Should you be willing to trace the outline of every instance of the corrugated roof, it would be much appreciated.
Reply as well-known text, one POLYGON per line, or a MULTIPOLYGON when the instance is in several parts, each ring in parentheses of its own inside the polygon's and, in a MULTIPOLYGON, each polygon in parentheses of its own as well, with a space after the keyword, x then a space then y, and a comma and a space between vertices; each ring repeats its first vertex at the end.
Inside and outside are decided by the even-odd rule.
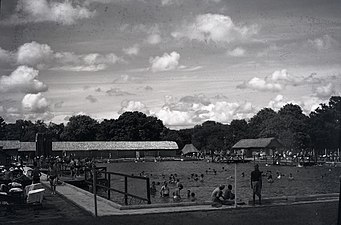
POLYGON ((52 151, 64 151, 93 150, 173 150, 178 149, 177 143, 172 141, 153 141, 135 142, 131 141, 125 142, 122 141, 118 142, 99 142, 93 141, 95 142, 52 142, 52 151))
POLYGON ((186 144, 182 150, 182 153, 185 155, 191 153, 197 153, 199 152, 197 148, 192 144, 186 144))
POLYGON ((31 151, 35 152, 36 150, 36 143, 34 142, 21 142, 21 144, 20 142, 21 146, 19 150, 19 152, 24 151, 31 151))
POLYGON ((19 149, 20 147, 20 141, 18 140, 4 140, 0 141, 0 148, 2 148, 4 150, 12 150, 19 149))
POLYGON ((260 148, 274 148, 283 147, 283 145, 275 138, 259 138, 257 139, 243 139, 236 143, 232 148, 237 149, 243 149, 260 148))

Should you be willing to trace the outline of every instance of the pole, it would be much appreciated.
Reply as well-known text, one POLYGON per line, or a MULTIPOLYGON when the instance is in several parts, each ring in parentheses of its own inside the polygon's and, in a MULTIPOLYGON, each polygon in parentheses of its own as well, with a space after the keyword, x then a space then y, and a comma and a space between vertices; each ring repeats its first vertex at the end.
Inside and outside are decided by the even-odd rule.
POLYGON ((148 177, 146 181, 147 190, 147 194, 148 204, 151 204, 150 191, 150 180, 148 177))
POLYGON ((128 205, 128 195, 127 197, 128 190, 128 186, 127 181, 128 183, 127 178, 125 175, 125 205, 128 205))
POLYGON ((97 192, 96 187, 97 185, 96 183, 97 179, 96 181, 97 176, 96 169, 95 165, 93 165, 93 189, 94 201, 95 213, 95 217, 97 217, 97 192))
POLYGON ((111 185, 111 175, 109 172, 108 177, 108 192, 107 194, 108 196, 107 195, 108 199, 109 201, 111 197, 110 198, 110 194, 111 190, 110 191, 111 185))
POLYGON ((340 184, 340 188, 339 199, 339 203, 338 218, 338 223, 336 224, 340 225, 341 223, 341 175, 339 178, 340 184))
POLYGON ((235 190, 235 208, 237 208, 237 163, 235 163, 235 175, 234 173, 235 179, 235 188, 234 186, 235 190))

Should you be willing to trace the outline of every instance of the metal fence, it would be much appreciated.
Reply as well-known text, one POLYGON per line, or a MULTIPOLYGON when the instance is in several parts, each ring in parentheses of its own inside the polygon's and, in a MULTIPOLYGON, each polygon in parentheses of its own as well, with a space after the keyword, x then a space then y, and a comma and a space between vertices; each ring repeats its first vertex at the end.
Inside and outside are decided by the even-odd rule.
MULTIPOLYGON (((117 194, 123 197, 123 204, 127 205, 139 203, 144 203, 151 204, 150 185, 150 181, 148 177, 129 175, 120 173, 112 172, 108 172, 105 167, 95 167, 91 168, 85 168, 84 172, 85 174, 85 181, 92 189, 94 196, 101 195, 109 200, 113 200, 113 194, 117 194), (136 190, 140 190, 137 194, 136 190)), ((115 202, 120 202, 116 195, 116 198, 114 198, 115 202)))

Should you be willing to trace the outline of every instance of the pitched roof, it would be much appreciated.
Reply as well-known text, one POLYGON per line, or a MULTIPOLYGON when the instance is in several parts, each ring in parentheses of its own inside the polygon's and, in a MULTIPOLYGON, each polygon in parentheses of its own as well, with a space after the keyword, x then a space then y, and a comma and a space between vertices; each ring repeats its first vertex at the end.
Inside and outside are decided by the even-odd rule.
POLYGON ((182 150, 182 153, 185 155, 191 153, 197 153, 199 152, 197 148, 192 144, 186 144, 182 150))
POLYGON ((119 141, 115 142, 113 141, 109 142, 103 141, 94 141, 92 142, 52 142, 52 151, 66 151, 99 150, 174 150, 178 149, 177 143, 172 141, 135 141, 137 142, 131 141, 119 141))
POLYGON ((232 148, 237 149, 246 149, 263 148, 274 148, 283 147, 283 145, 275 138, 259 138, 257 139, 243 139, 236 143, 232 148))
POLYGON ((35 152, 36 150, 36 143, 34 142, 21 142, 20 144, 21 146, 19 150, 19 152, 24 151, 31 151, 35 152))
POLYGON ((18 140, 4 140, 0 141, 0 148, 2 148, 4 150, 12 150, 19 149, 20 147, 20 141, 18 140))

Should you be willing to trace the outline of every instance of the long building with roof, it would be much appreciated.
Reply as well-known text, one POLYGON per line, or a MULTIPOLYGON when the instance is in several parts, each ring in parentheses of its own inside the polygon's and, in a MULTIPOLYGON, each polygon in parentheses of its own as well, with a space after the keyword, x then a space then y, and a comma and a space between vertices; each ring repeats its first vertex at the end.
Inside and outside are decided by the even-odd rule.
MULTIPOLYGON (((155 157, 171 157, 175 156, 178 149, 177 143, 172 141, 91 141, 87 142, 51 142, 51 151, 42 151, 46 157, 47 155, 58 156, 90 157, 113 158, 126 158, 155 157)), ((0 141, 0 147, 2 154, 6 154, 9 156, 16 156, 29 157, 40 156, 41 152, 37 150, 39 146, 36 142, 5 141, 4 141, 0 141)))

